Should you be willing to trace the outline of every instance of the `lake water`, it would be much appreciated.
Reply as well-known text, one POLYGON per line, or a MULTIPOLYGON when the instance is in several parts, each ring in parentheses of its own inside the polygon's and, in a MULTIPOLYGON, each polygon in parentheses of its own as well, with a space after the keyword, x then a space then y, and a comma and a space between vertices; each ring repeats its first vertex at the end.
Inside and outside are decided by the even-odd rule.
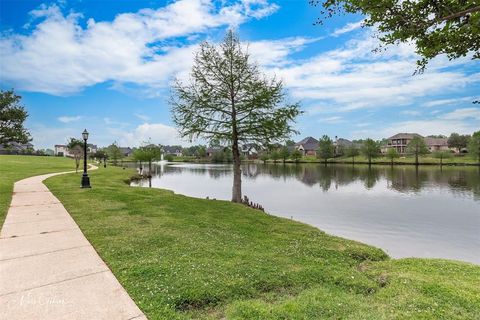
MULTIPOLYGON (((417 169, 413 166, 372 166, 350 165, 296 164, 244 164, 242 168, 242 181, 243 193, 253 201, 262 205, 268 213, 304 222, 334 235, 356 240, 382 248, 392 257, 430 257, 462 260, 480 264, 480 167, 447 167, 421 166, 417 169)), ((233 175, 232 165, 196 164, 154 165, 151 187, 169 189, 181 194, 202 198, 230 199, 233 175)), ((131 184, 148 188, 149 180, 131 184)))

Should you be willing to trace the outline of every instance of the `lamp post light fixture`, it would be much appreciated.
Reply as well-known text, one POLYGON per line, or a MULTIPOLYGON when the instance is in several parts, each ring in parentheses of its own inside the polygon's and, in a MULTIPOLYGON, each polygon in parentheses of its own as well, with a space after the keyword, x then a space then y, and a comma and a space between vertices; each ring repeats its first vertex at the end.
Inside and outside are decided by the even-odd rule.
POLYGON ((82 136, 84 141, 84 171, 82 177, 81 184, 81 188, 91 188, 90 182, 87 171, 87 142, 89 134, 87 130, 86 129, 82 132, 82 136))

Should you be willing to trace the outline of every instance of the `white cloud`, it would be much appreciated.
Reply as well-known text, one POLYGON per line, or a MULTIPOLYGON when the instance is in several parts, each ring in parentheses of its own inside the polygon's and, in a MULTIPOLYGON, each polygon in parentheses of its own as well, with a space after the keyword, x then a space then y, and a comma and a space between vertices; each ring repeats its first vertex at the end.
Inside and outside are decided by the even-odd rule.
POLYGON ((278 5, 273 3, 271 4, 266 0, 242 0, 246 14, 253 17, 257 19, 260 19, 273 14, 274 13, 280 8, 278 5))
POLYGON ((80 116, 60 116, 62 117, 58 117, 57 120, 64 123, 69 123, 78 121, 82 119, 84 117, 80 116))
POLYGON ((138 126, 131 131, 127 132, 119 132, 118 134, 120 135, 119 140, 120 144, 124 145, 133 146, 138 146, 145 142, 150 141, 155 144, 170 145, 180 144, 181 145, 188 145, 189 142, 181 138, 177 130, 173 127, 160 123, 145 123, 138 126))
POLYGON ((400 112, 402 113, 400 114, 412 116, 417 116, 421 114, 421 112, 414 110, 405 110, 400 112))
POLYGON ((470 134, 480 129, 480 115, 480 108, 465 108, 463 109, 457 109, 453 111, 438 115, 429 119, 413 120, 395 122, 388 124, 388 128, 375 126, 375 129, 369 129, 354 131, 352 136, 356 138, 369 137, 379 139, 391 136, 399 132, 414 132, 425 136, 433 134, 442 134, 448 136, 453 132, 456 132, 462 134, 470 134))
POLYGON ((37 124, 28 127, 32 135, 33 139, 32 143, 36 149, 45 148, 53 149, 55 144, 66 144, 69 137, 76 137, 80 138, 82 131, 71 127, 65 128, 58 128, 54 126, 48 126, 37 124))
POLYGON ((57 5, 43 6, 31 12, 32 20, 36 23, 30 34, 3 34, 0 40, 1 63, 2 73, 1 80, 24 90, 43 92, 58 95, 63 95, 77 92, 88 86, 111 80, 121 83, 133 82, 137 84, 158 87, 165 86, 172 75, 188 68, 188 61, 192 61, 192 48, 188 46, 181 48, 163 48, 161 42, 167 39, 205 33, 210 29, 225 26, 238 25, 250 18, 261 18, 273 12, 279 7, 266 1, 239 1, 221 6, 214 5, 210 0, 178 0, 156 10, 143 9, 135 13, 124 13, 117 15, 113 21, 105 22, 88 19, 84 28, 80 22, 82 15, 75 13, 63 14, 57 5))
POLYGON ((248 43, 248 51, 256 62, 265 67, 274 66, 281 66, 292 63, 288 56, 295 52, 301 51, 308 44, 319 41, 322 38, 313 38, 295 37, 293 38, 286 38, 278 40, 262 40, 248 43))
POLYGON ((424 108, 425 107, 434 107, 451 105, 455 105, 471 102, 475 100, 475 99, 476 98, 468 96, 470 97, 465 97, 449 99, 438 99, 430 101, 423 103, 424 108))
MULTIPOLYGON (((442 119, 451 120, 465 120, 467 119, 480 120, 480 108, 464 108, 462 109, 457 109, 451 112, 445 114, 441 116, 442 119)), ((480 128, 480 123, 479 121, 478 127, 480 128)))
POLYGON ((150 120, 150 117, 143 114, 135 113, 135 117, 136 117, 141 120, 145 121, 145 122, 150 120))
POLYGON ((333 116, 331 117, 321 118, 320 117, 319 122, 323 123, 334 124, 344 122, 343 118, 339 116, 333 116))
MULTIPOLYGON (((275 73, 281 77, 289 88, 293 98, 315 100, 315 104, 328 105, 335 111, 349 111, 357 109, 395 107, 411 105, 419 98, 428 99, 437 95, 461 92, 467 86, 480 81, 477 74, 467 75, 462 68, 448 69, 451 63, 442 58, 432 61, 425 73, 420 75, 411 76, 416 67, 415 63, 418 57, 411 45, 401 45, 381 53, 372 52, 378 45, 378 40, 372 38, 369 33, 364 33, 363 37, 349 41, 346 45, 338 49, 324 52, 305 60, 296 61, 285 65, 269 68, 270 72, 275 73)), ((455 62, 459 65, 468 61, 464 60, 455 62)))
POLYGON ((470 123, 458 120, 429 119, 431 120, 418 120, 401 122, 390 125, 388 129, 383 130, 373 136, 378 138, 387 137, 395 134, 399 132, 414 132, 426 136, 426 135, 437 134, 450 135, 453 131, 462 134, 470 134, 478 129, 478 125, 476 126, 470 123))
POLYGON ((335 30, 331 35, 335 37, 339 36, 343 34, 348 33, 352 31, 356 30, 362 27, 363 21, 362 19, 361 21, 349 23, 347 24, 343 27, 335 30))

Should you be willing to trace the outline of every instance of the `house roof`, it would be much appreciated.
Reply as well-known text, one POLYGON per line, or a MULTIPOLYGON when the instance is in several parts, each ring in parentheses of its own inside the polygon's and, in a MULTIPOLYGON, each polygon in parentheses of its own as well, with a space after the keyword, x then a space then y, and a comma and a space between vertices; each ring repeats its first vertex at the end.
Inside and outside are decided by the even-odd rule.
POLYGON ((125 154, 127 153, 131 153, 132 151, 133 150, 129 147, 119 147, 120 151, 125 154))
POLYGON ((303 149, 306 150, 317 150, 318 148, 319 141, 316 139, 310 136, 309 136, 300 141, 295 144, 295 146, 303 146, 303 149))
POLYGON ((68 146, 64 145, 56 144, 58 145, 53 146, 56 147, 65 147, 65 148, 68 146))
POLYGON ((353 144, 353 142, 349 140, 342 138, 338 138, 334 143, 338 146, 349 146, 353 144))
POLYGON ((397 133, 399 134, 395 134, 395 135, 388 138, 389 140, 392 139, 412 139, 417 136, 423 138, 422 136, 416 133, 397 133))
POLYGON ((207 148, 206 152, 209 153, 221 152, 225 149, 222 147, 210 147, 208 148, 207 148))
POLYGON ((252 149, 258 150, 259 148, 256 144, 252 143, 247 143, 249 144, 244 144, 241 146, 241 150, 244 151, 249 151, 254 150, 252 149))
POLYGON ((178 146, 164 146, 164 148, 163 148, 166 153, 172 153, 181 152, 182 150, 182 148, 178 146))
POLYGON ((426 137, 425 139, 424 137, 425 142, 427 145, 428 146, 448 146, 448 139, 446 138, 434 138, 426 137))

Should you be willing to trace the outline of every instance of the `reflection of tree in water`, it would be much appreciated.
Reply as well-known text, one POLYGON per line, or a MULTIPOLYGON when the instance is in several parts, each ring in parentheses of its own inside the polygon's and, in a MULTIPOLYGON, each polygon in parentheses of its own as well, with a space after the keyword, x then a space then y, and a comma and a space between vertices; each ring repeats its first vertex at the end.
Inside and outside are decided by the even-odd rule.
POLYGON ((461 193, 472 192, 476 199, 480 199, 480 173, 477 168, 467 167, 458 168, 445 166, 441 169, 435 166, 421 166, 417 168, 410 166, 405 166, 392 169, 388 172, 386 176, 392 188, 400 192, 418 192, 428 187, 433 188, 444 187, 448 187, 449 191, 453 193, 461 193))
POLYGON ((429 174, 418 166, 402 166, 398 167, 383 168, 386 172, 386 177, 389 182, 390 187, 393 189, 403 193, 412 192, 419 192, 425 184, 427 182, 433 182, 434 180, 430 179, 429 174))
MULTIPOLYGON (((475 198, 480 200, 480 168, 472 167, 453 167, 443 166, 442 170, 437 166, 377 166, 369 167, 365 165, 341 165, 305 164, 255 164, 250 163, 242 165, 242 173, 245 178, 253 180, 260 176, 267 176, 276 180, 281 178, 284 182, 288 179, 295 179, 310 187, 317 185, 324 191, 330 190, 334 185, 336 189, 361 180, 366 189, 372 189, 380 180, 385 179, 388 188, 404 193, 417 192, 427 188, 448 188, 449 192, 466 194, 471 192, 475 198)), ((214 179, 232 175, 231 167, 227 166, 215 167, 217 166, 166 166, 163 174, 180 174, 185 170, 191 174, 206 175, 214 179)), ((157 170, 157 176, 161 175, 160 170, 157 170)))
POLYGON ((233 173, 230 170, 213 168, 206 169, 209 176, 210 177, 214 179, 219 179, 223 177, 229 176, 233 173))
POLYGON ((362 181, 363 182, 366 189, 370 189, 374 187, 379 179, 380 179, 380 170, 374 167, 370 166, 366 167, 362 167, 358 172, 360 181, 362 181))

